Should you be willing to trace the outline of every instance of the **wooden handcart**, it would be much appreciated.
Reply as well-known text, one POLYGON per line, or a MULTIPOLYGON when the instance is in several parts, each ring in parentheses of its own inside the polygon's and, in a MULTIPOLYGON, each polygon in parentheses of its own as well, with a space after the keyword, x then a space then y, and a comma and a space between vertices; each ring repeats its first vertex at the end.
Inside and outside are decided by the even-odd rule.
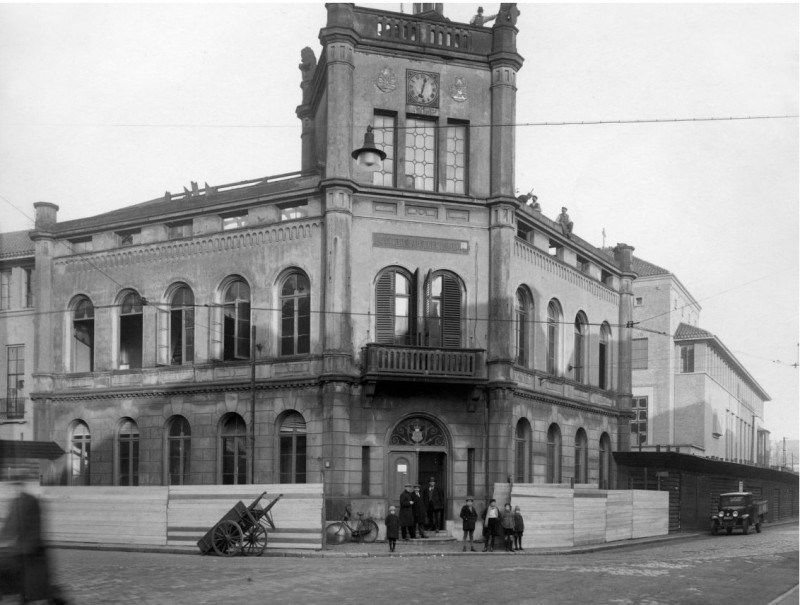
POLYGON ((251 556, 260 556, 266 548, 268 539, 267 528, 275 529, 275 527, 270 510, 284 494, 280 494, 265 507, 261 506, 260 502, 268 492, 265 491, 247 507, 241 500, 221 518, 196 544, 203 554, 215 553, 220 556, 232 556, 240 554, 251 556))

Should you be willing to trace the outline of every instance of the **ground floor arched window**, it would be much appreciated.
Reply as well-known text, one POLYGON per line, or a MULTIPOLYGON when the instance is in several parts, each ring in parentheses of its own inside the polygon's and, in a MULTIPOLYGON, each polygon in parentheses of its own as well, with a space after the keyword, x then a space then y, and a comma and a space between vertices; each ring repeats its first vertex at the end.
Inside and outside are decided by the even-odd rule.
POLYGON ((547 435, 547 450, 546 483, 560 483, 562 479, 561 469, 562 447, 561 431, 558 425, 554 423, 550 425, 547 435))
POLYGON ((247 472, 246 423, 240 415, 233 413, 224 417, 220 427, 221 477, 221 484, 242 484, 246 483, 247 472))
POLYGON ((90 485, 90 465, 91 443, 91 435, 88 427, 83 421, 79 421, 72 427, 70 442, 70 484, 75 486, 90 485))
POLYGON ((291 412, 282 419, 279 430, 280 452, 280 483, 306 483, 306 424, 302 415, 296 412, 291 412))

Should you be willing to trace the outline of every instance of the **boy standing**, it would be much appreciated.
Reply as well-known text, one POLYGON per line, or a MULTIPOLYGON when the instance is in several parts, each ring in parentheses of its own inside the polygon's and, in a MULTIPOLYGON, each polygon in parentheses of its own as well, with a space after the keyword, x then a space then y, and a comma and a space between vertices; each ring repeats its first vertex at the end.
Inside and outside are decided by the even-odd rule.
POLYGON ((400 521, 397 515, 395 506, 390 506, 388 515, 385 520, 387 539, 389 543, 390 552, 394 552, 396 543, 399 536, 400 526, 400 521))
POLYGON ((469 535, 470 551, 475 552, 473 544, 474 536, 474 531, 478 514, 474 507, 474 499, 469 495, 466 499, 466 504, 461 508, 460 517, 463 521, 462 527, 463 531, 463 547, 462 552, 466 552, 467 548, 466 542, 469 535))

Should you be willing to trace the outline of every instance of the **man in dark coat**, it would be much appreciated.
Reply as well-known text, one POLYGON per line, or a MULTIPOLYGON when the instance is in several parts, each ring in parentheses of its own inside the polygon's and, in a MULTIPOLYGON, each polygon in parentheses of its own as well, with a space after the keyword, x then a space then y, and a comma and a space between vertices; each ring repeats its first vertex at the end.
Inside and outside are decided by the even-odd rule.
POLYGON ((422 497, 420 493, 420 485, 414 485, 414 491, 412 494, 415 523, 415 527, 418 531, 419 537, 423 539, 426 538, 424 530, 427 520, 426 512, 422 497))
POLYGON ((12 569, 2 570, 3 590, 9 593, 18 592, 22 598, 22 602, 50 599, 52 595, 46 551, 41 532, 41 514, 38 499, 25 491, 25 485, 21 481, 14 484, 18 492, 16 498, 11 502, 6 522, 0 533, 0 540, 9 555, 5 560, 13 562, 12 569))
POLYGON ((435 477, 430 477, 428 486, 423 492, 423 500, 428 517, 429 529, 433 531, 442 531, 444 528, 444 507, 445 501, 442 489, 435 485, 435 477))
POLYGON ((478 515, 477 511, 474 507, 474 500, 471 496, 467 496, 465 505, 461 508, 460 517, 463 521, 462 525, 463 533, 463 546, 462 551, 466 553, 467 547, 467 537, 469 537, 470 551, 475 553, 474 544, 474 532, 478 515))
POLYGON ((400 511, 399 516, 402 535, 402 539, 406 542, 409 538, 413 539, 416 537, 414 525, 415 525, 413 506, 413 488, 412 484, 406 484, 404 490, 400 496, 400 511))

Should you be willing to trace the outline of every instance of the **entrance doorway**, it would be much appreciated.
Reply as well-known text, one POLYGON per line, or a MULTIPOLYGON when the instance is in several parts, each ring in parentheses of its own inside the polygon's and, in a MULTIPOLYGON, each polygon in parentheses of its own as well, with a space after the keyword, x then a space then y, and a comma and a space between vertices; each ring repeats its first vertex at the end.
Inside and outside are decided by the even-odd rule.
POLYGON ((389 455, 389 500, 392 505, 399 506, 399 497, 407 483, 419 484, 422 491, 428 486, 430 478, 434 477, 437 486, 441 488, 447 499, 448 495, 446 481, 446 453, 442 451, 412 451, 392 451, 389 455))

